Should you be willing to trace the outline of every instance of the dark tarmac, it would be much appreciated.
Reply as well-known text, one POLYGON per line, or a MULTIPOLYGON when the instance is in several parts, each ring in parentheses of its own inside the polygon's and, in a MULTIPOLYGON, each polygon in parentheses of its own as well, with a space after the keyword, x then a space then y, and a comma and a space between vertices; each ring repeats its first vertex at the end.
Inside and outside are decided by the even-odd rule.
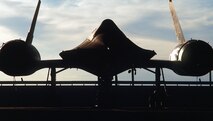
POLYGON ((111 107, 106 108, 95 108, 97 92, 97 87, 92 86, 54 87, 56 88, 48 87, 29 87, 20 86, 18 87, 0 87, 0 116, 3 121, 112 121, 116 120, 117 121, 200 121, 213 120, 213 87, 205 87, 195 86, 189 87, 173 86, 167 87, 167 91, 168 95, 166 102, 166 107, 162 109, 149 109, 149 103, 148 98, 153 94, 154 86, 142 86, 134 87, 128 86, 114 87, 112 88, 111 97, 112 104, 111 107))
POLYGON ((1 117, 5 120, 16 121, 116 121, 151 121, 201 121, 212 120, 213 118, 213 110, 211 109, 171 109, 157 110, 153 110, 145 108, 117 108, 103 109, 99 109, 91 107, 6 107, 4 108, 0 108, 0 113, 1 117))

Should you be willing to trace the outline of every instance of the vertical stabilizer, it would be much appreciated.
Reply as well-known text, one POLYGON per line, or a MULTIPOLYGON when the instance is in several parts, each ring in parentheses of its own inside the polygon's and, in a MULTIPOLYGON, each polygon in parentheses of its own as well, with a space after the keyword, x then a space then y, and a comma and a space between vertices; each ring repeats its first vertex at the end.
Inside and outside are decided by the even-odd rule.
POLYGON ((40 7, 41 1, 39 0, 37 5, 36 10, 34 14, 34 15, 31 25, 30 30, 28 34, 26 39, 26 43, 31 44, 32 44, 33 38, 33 36, 34 32, 37 19, 40 7))
POLYGON ((177 38, 179 44, 180 43, 181 44, 185 42, 184 34, 183 33, 181 26, 179 22, 179 20, 176 13, 173 2, 172 0, 169 0, 169 4, 170 10, 174 25, 177 38))

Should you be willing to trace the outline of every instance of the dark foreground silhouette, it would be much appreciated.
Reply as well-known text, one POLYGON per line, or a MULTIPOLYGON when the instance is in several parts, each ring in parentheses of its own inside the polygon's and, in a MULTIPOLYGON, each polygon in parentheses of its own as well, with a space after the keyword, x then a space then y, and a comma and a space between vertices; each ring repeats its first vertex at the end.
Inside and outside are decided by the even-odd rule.
POLYGON ((149 98, 153 93, 154 87, 150 86, 138 87, 126 86, 112 87, 111 103, 111 107, 105 108, 95 108, 94 106, 96 103, 96 94, 98 90, 98 87, 88 86, 90 87, 84 86, 85 87, 78 86, 76 87, 57 87, 53 89, 52 87, 0 87, 0 114, 2 118, 6 118, 11 120, 15 119, 32 120, 100 120, 159 120, 187 120, 191 121, 204 119, 211 118, 213 111, 213 95, 212 97, 213 89, 210 87, 167 87, 167 92, 168 96, 165 104, 166 108, 162 109, 157 109, 149 108, 149 98))

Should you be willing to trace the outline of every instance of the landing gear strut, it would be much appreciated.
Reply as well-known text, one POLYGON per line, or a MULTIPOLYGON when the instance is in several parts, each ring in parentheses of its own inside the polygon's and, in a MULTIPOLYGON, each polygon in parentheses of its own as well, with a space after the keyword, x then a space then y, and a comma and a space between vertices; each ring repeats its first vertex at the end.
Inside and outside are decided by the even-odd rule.
POLYGON ((99 83, 98 87, 97 100, 96 98, 97 104, 96 106, 95 104, 95 107, 102 108, 108 108, 112 107, 112 88, 111 90, 112 84, 112 77, 105 78, 99 77, 98 78, 98 85, 99 83))
POLYGON ((166 100, 167 96, 166 89, 165 90, 166 85, 162 86, 161 87, 161 82, 160 78, 161 76, 161 72, 159 71, 162 71, 163 79, 163 81, 165 81, 163 71, 161 68, 156 68, 155 73, 156 84, 155 89, 153 93, 149 98, 149 107, 153 109, 165 109, 166 107, 166 100))

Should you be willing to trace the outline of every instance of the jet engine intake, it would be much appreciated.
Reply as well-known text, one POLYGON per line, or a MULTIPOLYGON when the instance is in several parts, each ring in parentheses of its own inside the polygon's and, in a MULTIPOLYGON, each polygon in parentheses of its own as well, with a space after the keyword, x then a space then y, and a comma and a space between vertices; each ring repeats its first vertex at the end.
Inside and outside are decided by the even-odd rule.
POLYGON ((29 44, 22 40, 13 40, 8 42, 3 45, 0 51, 0 60, 1 70, 8 75, 14 76, 27 75, 34 73, 36 70, 36 66, 37 62, 41 60, 40 55, 36 48, 31 44, 29 44))
POLYGON ((201 40, 190 40, 182 44, 178 45, 173 51, 170 56, 170 59, 173 61, 180 61, 181 63, 178 67, 174 67, 176 68, 174 71, 179 74, 182 75, 186 75, 197 76, 204 75, 210 71, 211 69, 212 71, 213 63, 213 50, 211 46, 207 43, 201 40), (181 69, 176 69, 178 68, 183 68, 181 69))

